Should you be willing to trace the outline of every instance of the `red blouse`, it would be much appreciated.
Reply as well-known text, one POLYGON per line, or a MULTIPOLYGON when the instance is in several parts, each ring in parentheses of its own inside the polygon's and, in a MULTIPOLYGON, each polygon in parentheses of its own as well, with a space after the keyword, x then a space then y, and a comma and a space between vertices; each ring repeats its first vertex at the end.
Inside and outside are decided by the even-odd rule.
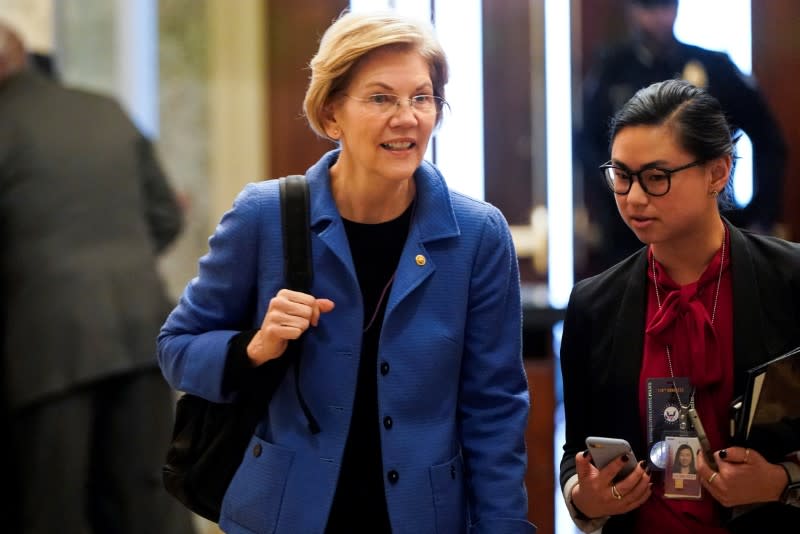
MULTIPOLYGON (((695 390, 694 403, 714 451, 725 447, 728 441, 729 406, 733 392, 733 319, 732 286, 730 270, 730 238, 726 231, 725 256, 722 266, 722 246, 698 281, 680 287, 669 277, 659 263, 655 261, 655 273, 661 304, 659 308, 654 281, 652 249, 648 254, 648 295, 643 360, 639 380, 639 408, 642 428, 646 430, 647 404, 647 382, 650 377, 671 377, 666 349, 668 343, 674 377, 688 377, 695 390)), ((653 495, 639 510, 636 532, 651 534, 718 534, 729 532, 721 527, 720 508, 704 489, 701 500, 677 500, 664 498, 663 472, 652 471, 653 495)), ((688 404, 689 398, 681 398, 682 403, 688 404)))

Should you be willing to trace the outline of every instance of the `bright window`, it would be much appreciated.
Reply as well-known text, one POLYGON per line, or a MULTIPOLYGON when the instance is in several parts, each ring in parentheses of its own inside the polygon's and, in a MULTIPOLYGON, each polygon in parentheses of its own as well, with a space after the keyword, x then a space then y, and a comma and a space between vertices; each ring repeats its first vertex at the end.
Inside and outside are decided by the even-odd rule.
MULTIPOLYGON (((751 4, 751 0, 682 0, 679 4, 678 14, 675 26, 676 37, 681 41, 714 50, 726 52, 742 72, 749 75, 752 71, 751 4), (716 24, 708 24, 709 20, 715 20, 716 24)), ((737 143, 738 160, 733 181, 735 198, 738 204, 742 206, 747 205, 753 197, 753 153, 751 140, 744 134, 737 143)))

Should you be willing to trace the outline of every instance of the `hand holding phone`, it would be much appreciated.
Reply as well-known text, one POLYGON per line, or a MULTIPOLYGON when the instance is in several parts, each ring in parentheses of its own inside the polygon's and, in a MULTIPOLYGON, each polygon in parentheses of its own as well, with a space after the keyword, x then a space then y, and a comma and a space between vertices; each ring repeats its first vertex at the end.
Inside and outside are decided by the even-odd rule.
POLYGON ((586 445, 592 457, 592 461, 597 468, 601 469, 620 456, 624 454, 628 456, 628 460, 614 479, 614 483, 624 478, 634 470, 637 464, 637 460, 629 443, 625 439, 593 436, 586 437, 586 445))

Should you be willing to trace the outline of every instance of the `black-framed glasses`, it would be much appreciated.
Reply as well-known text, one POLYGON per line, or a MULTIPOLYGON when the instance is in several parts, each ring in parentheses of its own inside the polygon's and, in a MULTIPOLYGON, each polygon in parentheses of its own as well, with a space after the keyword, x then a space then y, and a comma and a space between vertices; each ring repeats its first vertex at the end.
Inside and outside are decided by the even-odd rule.
POLYGON ((365 105, 368 110, 377 114, 384 115, 389 115, 395 113, 400 107, 403 102, 407 102, 412 111, 427 115, 441 112, 447 103, 443 98, 430 94, 420 94, 407 98, 401 97, 395 94, 381 93, 377 94, 373 94, 363 98, 345 94, 344 95, 365 105))
POLYGON ((646 167, 636 172, 631 171, 615 165, 610 161, 600 166, 605 181, 609 188, 617 195, 627 195, 631 189, 634 179, 637 178, 644 192, 651 196, 664 196, 670 191, 672 174, 703 164, 705 160, 697 160, 682 166, 671 169, 656 167, 646 167))

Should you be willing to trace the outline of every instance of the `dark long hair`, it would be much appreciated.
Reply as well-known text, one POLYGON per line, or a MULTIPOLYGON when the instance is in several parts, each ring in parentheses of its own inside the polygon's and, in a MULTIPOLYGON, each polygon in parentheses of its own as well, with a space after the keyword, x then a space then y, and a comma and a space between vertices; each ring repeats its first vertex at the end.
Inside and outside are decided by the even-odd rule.
MULTIPOLYGON (((673 128, 678 145, 702 161, 708 161, 727 155, 732 157, 731 175, 736 159, 735 146, 740 134, 734 133, 718 100, 705 90, 682 80, 668 80, 655 83, 636 92, 616 114, 611 121, 609 132, 610 146, 619 132, 624 128, 630 126, 648 125, 653 126, 668 125, 673 128)), ((718 200, 720 208, 725 209, 734 207, 732 177, 729 177, 726 187, 719 195, 718 200)))
POLYGON ((689 467, 690 473, 695 474, 696 470, 694 456, 694 452, 691 446, 685 443, 679 446, 676 452, 673 462, 673 473, 679 473, 681 469, 681 465, 678 460, 679 457, 682 450, 689 450, 691 458, 691 463, 689 467))

